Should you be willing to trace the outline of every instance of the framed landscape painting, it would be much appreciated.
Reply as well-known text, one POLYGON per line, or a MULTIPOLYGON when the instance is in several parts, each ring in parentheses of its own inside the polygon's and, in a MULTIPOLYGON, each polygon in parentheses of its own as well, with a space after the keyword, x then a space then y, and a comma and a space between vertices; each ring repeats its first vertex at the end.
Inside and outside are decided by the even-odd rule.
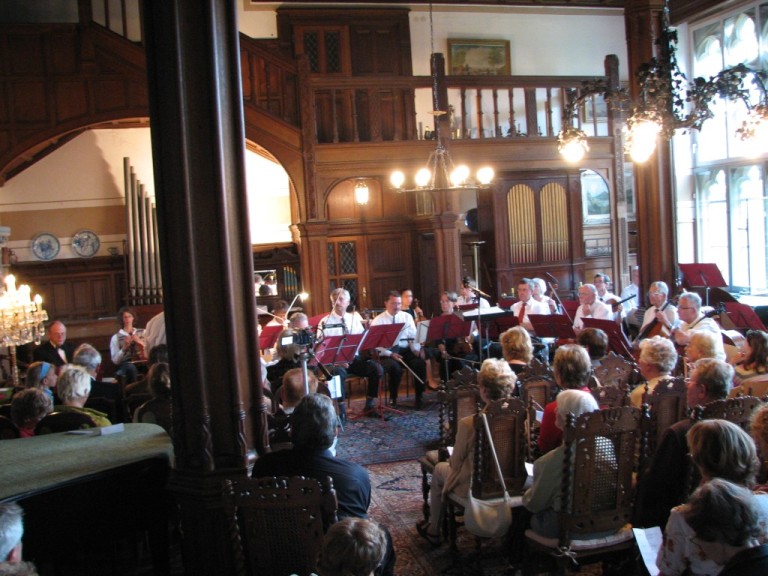
POLYGON ((506 40, 483 40, 461 39, 448 39, 448 75, 481 75, 498 76, 511 74, 510 55, 510 43, 506 40))

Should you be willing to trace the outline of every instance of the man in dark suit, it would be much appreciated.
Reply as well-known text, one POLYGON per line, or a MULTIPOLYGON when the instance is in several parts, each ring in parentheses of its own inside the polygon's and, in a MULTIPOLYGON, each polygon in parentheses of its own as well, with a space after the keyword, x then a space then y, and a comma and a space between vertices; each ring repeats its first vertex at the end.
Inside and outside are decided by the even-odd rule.
MULTIPOLYGON (((340 517, 367 518, 371 495, 371 486, 368 473, 361 465, 333 457, 330 450, 336 439, 337 431, 337 418, 331 399, 321 394, 310 394, 302 399, 292 412, 291 427, 291 436, 294 448, 264 454, 255 463, 251 477, 278 476, 302 476, 314 478, 331 477, 338 501, 338 513, 340 517)), ((390 536, 387 531, 387 552, 380 568, 374 574, 388 576, 394 572, 395 556, 390 536)))
POLYGON ((34 350, 33 357, 35 361, 40 361, 47 362, 58 368, 59 367, 72 362, 74 351, 74 346, 71 342, 66 342, 66 327, 62 322, 57 320, 52 323, 48 329, 49 339, 34 350))

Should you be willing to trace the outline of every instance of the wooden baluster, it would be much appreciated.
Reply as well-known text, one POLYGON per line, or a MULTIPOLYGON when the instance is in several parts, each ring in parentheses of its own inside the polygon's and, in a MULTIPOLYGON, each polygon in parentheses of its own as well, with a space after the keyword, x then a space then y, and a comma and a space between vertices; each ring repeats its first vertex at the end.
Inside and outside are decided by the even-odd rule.
POLYGON ((514 106, 514 91, 513 87, 508 89, 509 111, 509 136, 516 136, 517 132, 516 127, 515 113, 514 106))
POLYGON ((545 112, 546 126, 546 135, 550 137, 554 135, 553 131, 552 114, 552 92, 550 87, 547 87, 546 92, 545 112))
POLYGON ((494 117, 493 132, 496 138, 502 136, 500 127, 499 122, 498 94, 498 90, 494 87, 492 91, 493 105, 493 119, 494 117))
POLYGON ((336 89, 331 89, 331 105, 332 113, 333 135, 333 143, 339 143, 339 128, 338 124, 337 101, 337 96, 336 89))
POLYGON ((467 110, 466 105, 467 101, 466 94, 466 88, 462 87, 460 91, 461 97, 461 138, 466 138, 468 134, 467 115, 467 110))
POLYGON ((478 138, 484 138, 483 113, 482 108, 482 91, 479 87, 476 90, 476 111, 478 130, 478 138))

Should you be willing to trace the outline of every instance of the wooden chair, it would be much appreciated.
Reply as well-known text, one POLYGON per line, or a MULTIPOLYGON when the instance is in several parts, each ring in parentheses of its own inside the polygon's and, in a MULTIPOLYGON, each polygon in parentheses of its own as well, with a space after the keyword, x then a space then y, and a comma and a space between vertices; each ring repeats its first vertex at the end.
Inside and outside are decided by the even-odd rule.
POLYGON ((13 422, 8 418, 4 416, 0 415, 0 440, 14 439, 19 437, 19 431, 13 422))
POLYGON ((647 409, 642 410, 632 407, 622 407, 583 414, 576 418, 569 414, 564 431, 565 459, 561 489, 562 506, 559 515, 559 534, 557 538, 547 538, 530 529, 525 532, 526 545, 530 554, 526 561, 531 563, 534 554, 545 554, 557 560, 559 573, 564 575, 569 562, 596 561, 605 559, 605 555, 622 551, 632 554, 634 539, 629 521, 633 511, 633 490, 632 483, 636 454, 643 440, 642 423, 647 416, 647 409), (591 538, 596 533, 611 533, 607 537, 591 538), (605 462, 607 457, 610 466, 595 466, 596 462, 605 462))
POLYGON ((618 408, 630 405, 630 398, 628 389, 620 386, 603 386, 590 389, 590 391, 601 409, 610 408, 618 408))
POLYGON ((84 406, 103 413, 104 413, 113 425, 114 424, 122 421, 122 410, 118 410, 117 403, 112 399, 104 397, 89 397, 84 406))
POLYGON ((552 376, 540 375, 529 377, 522 381, 520 389, 522 400, 527 410, 526 431, 528 458, 531 462, 539 456, 538 443, 538 438, 540 430, 540 416, 546 405, 555 399, 559 389, 552 376))
POLYGON ((128 395, 123 398, 123 403, 124 405, 123 410, 126 423, 127 422, 132 422, 134 413, 139 407, 153 398, 153 394, 146 392, 136 393, 128 395))
MULTIPOLYGON (((485 411, 498 458, 504 477, 507 490, 512 497, 512 507, 521 506, 523 489, 527 478, 527 472, 525 468, 526 450, 525 426, 527 415, 525 404, 519 399, 511 398, 494 401, 487 405, 485 411)), ((473 456, 472 493, 474 497, 485 500, 502 498, 503 494, 481 417, 476 413, 474 420, 475 443, 473 456)), ((448 533, 452 551, 456 551, 457 508, 464 509, 468 504, 468 496, 463 494, 450 493, 446 501, 446 517, 448 524, 448 533)), ((479 548, 480 539, 476 541, 479 548)))
POLYGON ((157 397, 150 400, 141 405, 136 411, 134 417, 134 422, 156 424, 164 428, 170 436, 172 433, 172 402, 170 398, 157 397))
POLYGON ((739 426, 744 430, 748 430, 751 422, 752 416, 759 407, 763 405, 763 401, 759 398, 751 396, 742 396, 738 397, 714 401, 702 406, 696 406, 692 411, 692 419, 696 421, 707 419, 722 419, 727 420, 739 426))
POLYGON ((450 379, 446 382, 446 388, 452 388, 450 387, 470 384, 477 384, 477 378, 479 371, 465 365, 461 370, 454 371, 451 375, 450 379))
POLYGON ((475 414, 481 401, 479 387, 475 384, 443 385, 438 393, 440 442, 438 449, 428 451, 419 461, 422 473, 423 512, 425 520, 429 520, 430 508, 429 502, 430 482, 430 477, 437 463, 448 460, 448 447, 454 445, 458 427, 458 423, 462 418, 475 414))
POLYGON ((673 377, 660 382, 651 393, 644 393, 643 402, 648 405, 650 417, 646 422, 647 430, 647 459, 651 458, 665 430, 677 422, 687 418, 688 412, 685 380, 681 377, 673 377))
POLYGON ((641 381, 641 377, 636 364, 613 352, 609 352, 601 361, 600 365, 594 368, 594 375, 602 386, 616 386, 628 390, 641 381))
POLYGON ((309 574, 315 571, 317 556, 321 548, 325 530, 337 520, 337 498, 330 478, 326 477, 322 482, 311 478, 295 477, 265 477, 254 479, 243 478, 224 480, 223 496, 228 518, 231 523, 232 542, 236 568, 238 576, 287 576, 293 574, 309 574))
POLYGON ((536 358, 533 358, 523 371, 518 376, 518 380, 522 382, 531 378, 544 377, 549 378, 553 378, 552 368, 547 364, 536 358))
POLYGON ((79 412, 56 412, 54 411, 40 420, 35 429, 35 435, 41 435, 59 432, 65 432, 74 430, 91 428, 96 427, 95 423, 87 414, 79 412))

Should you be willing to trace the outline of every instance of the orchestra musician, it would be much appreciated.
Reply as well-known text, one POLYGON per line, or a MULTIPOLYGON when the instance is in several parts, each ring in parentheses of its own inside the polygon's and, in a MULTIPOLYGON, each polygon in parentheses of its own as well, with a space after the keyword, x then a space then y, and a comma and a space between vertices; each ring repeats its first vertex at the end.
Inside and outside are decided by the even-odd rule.
POLYGON ((662 281, 656 281, 651 283, 648 294, 651 305, 645 312, 643 320, 636 342, 651 336, 658 335, 669 337, 672 330, 679 324, 677 308, 668 299, 669 290, 667 284, 662 281))
POLYGON ((411 289, 405 289, 401 291, 402 305, 403 311, 411 315, 414 320, 417 324, 423 320, 426 319, 421 308, 420 309, 419 302, 414 297, 411 289))
POLYGON ((558 309, 557 302, 552 298, 546 295, 547 289, 547 282, 541 278, 533 278, 532 293, 534 301, 541 302, 547 305, 551 314, 558 314, 558 309))
MULTIPOLYGON (((473 354, 471 344, 463 338, 443 338, 429 343, 425 349, 425 356, 428 363, 434 360, 438 361, 441 380, 445 382, 454 371, 461 370, 465 363, 461 360, 472 361, 477 361, 477 356, 473 354)), ((440 298, 441 316, 455 315, 462 319, 461 313, 455 307, 459 296, 454 292, 444 291, 440 298)))
POLYGON ((490 308, 490 304, 487 299, 481 297, 473 290, 477 288, 477 281, 469 276, 465 276, 462 281, 462 285, 459 291, 459 296, 456 304, 459 306, 478 304, 479 308, 490 308))
POLYGON ((578 335, 584 327, 583 318, 592 318, 609 320, 613 319, 613 313, 611 307, 597 299, 597 288, 592 284, 583 284, 578 290, 578 294, 580 305, 575 315, 573 325, 574 330, 578 335))
POLYGON ((620 322, 623 315, 623 305, 619 303, 620 301, 619 297, 610 291, 609 287, 611 283, 610 277, 606 274, 602 273, 596 273, 593 282, 597 292, 597 299, 600 301, 612 307, 612 314, 611 318, 620 322))
POLYGON ((623 300, 630 298, 626 302, 626 309, 631 310, 638 308, 640 303, 640 298, 638 297, 640 293, 640 274, 638 266, 631 266, 631 283, 623 289, 620 295, 620 299, 623 300))
POLYGON ((399 291, 390 291, 385 301, 385 311, 380 314, 373 319, 371 326, 387 324, 404 324, 392 349, 377 348, 383 371, 388 374, 389 380, 390 406, 396 407, 399 387, 403 371, 403 364, 415 374, 416 401, 415 406, 417 410, 421 410, 423 393, 427 378, 426 373, 426 363, 420 356, 420 347, 416 340, 416 326, 412 317, 401 310, 402 306, 402 299, 399 291))
MULTIPOLYGON (((318 325, 318 338, 325 336, 338 336, 360 334, 365 330, 362 318, 358 312, 347 312, 351 298, 348 290, 338 287, 329 294, 332 307, 330 314, 323 318, 318 325)), ((338 365, 331 371, 340 376, 343 397, 339 402, 339 410, 342 423, 346 420, 346 378, 349 373, 367 379, 366 399, 364 412, 367 416, 376 417, 380 416, 375 409, 375 403, 378 396, 380 373, 379 366, 373 361, 357 355, 351 365, 338 365)))
POLYGON ((519 281, 517 288, 517 293, 519 300, 512 307, 512 313, 518 320, 519 325, 523 326, 529 332, 534 332, 533 326, 528 318, 529 314, 541 314, 546 315, 550 314, 550 307, 545 303, 537 300, 533 298, 534 282, 528 278, 524 278, 519 281))
POLYGON ((279 326, 288 327, 288 322, 287 318, 289 303, 284 300, 277 300, 272 311, 272 318, 265 326, 279 326))
POLYGON ((695 332, 708 332, 717 335, 720 345, 720 349, 723 350, 722 339, 720 328, 716 321, 712 318, 707 316, 701 312, 702 301, 700 296, 694 292, 685 292, 678 298, 678 316, 680 321, 678 326, 673 330, 672 335, 676 344, 680 346, 684 346, 690 343, 691 337, 695 332))

